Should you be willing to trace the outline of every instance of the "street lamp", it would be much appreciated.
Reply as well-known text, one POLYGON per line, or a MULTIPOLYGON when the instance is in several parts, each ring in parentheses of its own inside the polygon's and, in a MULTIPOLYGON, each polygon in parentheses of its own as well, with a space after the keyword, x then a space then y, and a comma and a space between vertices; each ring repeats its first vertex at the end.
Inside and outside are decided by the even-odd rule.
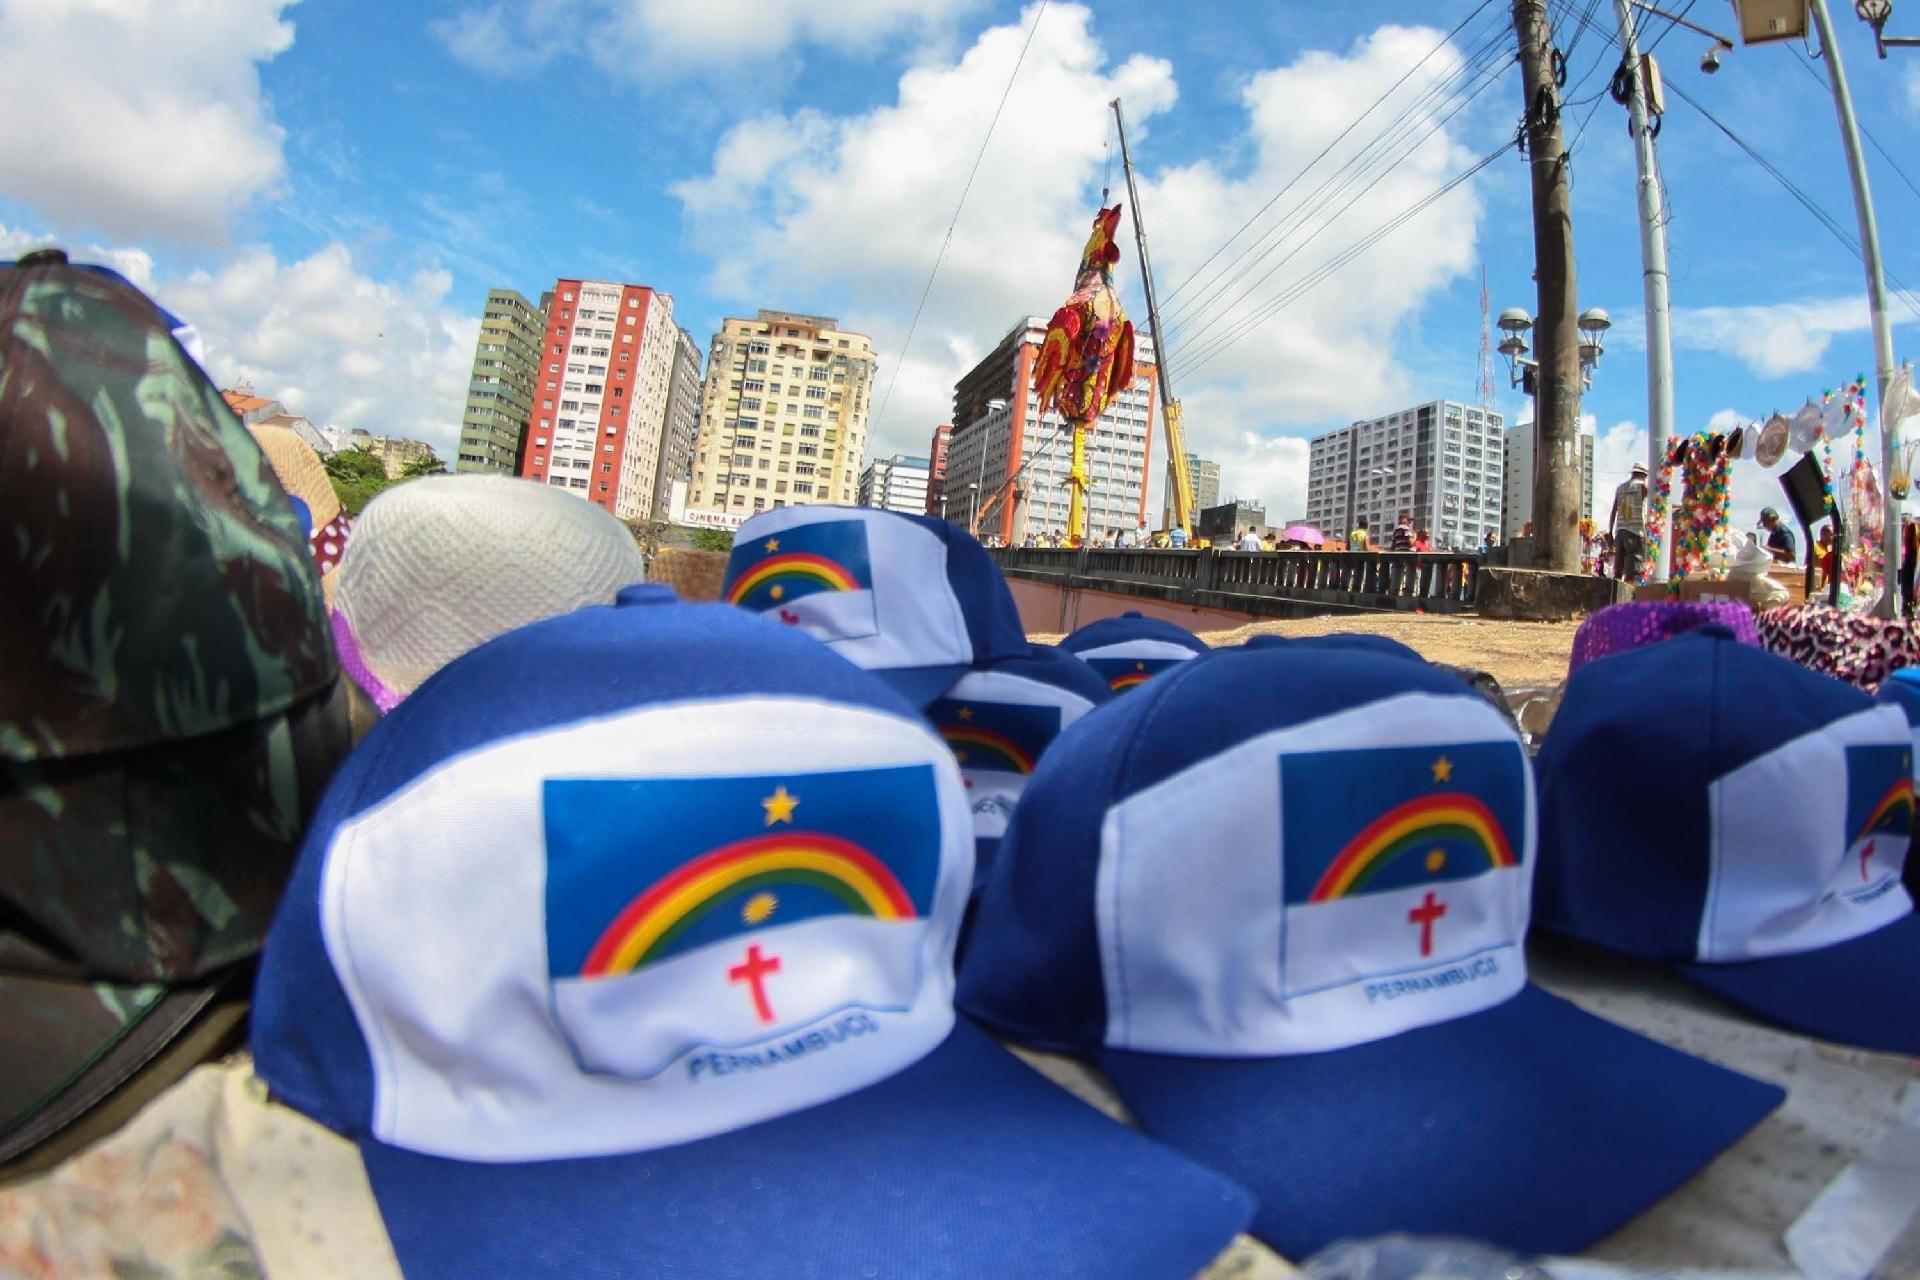
MULTIPOLYGON (((1534 319, 1522 308, 1509 308, 1501 313, 1496 325, 1507 335, 1496 347, 1509 363, 1511 387, 1524 389, 1529 396, 1537 395, 1536 379, 1538 362, 1528 356, 1530 347, 1525 335, 1534 327, 1534 319)), ((1611 318, 1605 310, 1595 307, 1580 313, 1576 321, 1581 337, 1578 347, 1582 389, 1591 389, 1593 371, 1604 353, 1604 334, 1611 326, 1611 318)))
POLYGON ((1884 60, 1887 56, 1887 47, 1909 47, 1920 46, 1920 37, 1884 36, 1883 29, 1892 12, 1892 0, 1855 0, 1854 7, 1858 18, 1870 25, 1874 33, 1879 57, 1884 60))
POLYGON ((977 482, 970 482, 967 486, 970 498, 968 527, 971 531, 977 512, 977 505, 979 485, 977 482))

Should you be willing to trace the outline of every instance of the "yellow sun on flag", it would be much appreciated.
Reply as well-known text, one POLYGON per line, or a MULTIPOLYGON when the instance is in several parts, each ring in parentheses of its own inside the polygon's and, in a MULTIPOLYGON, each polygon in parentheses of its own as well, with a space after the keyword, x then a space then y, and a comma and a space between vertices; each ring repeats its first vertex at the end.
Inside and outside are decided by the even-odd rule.
POLYGON ((1431 873, 1436 873, 1444 868, 1446 861, 1446 855, 1443 849, 1436 847, 1428 853, 1425 862, 1427 870, 1431 873))
POLYGON ((774 913, 778 905, 778 899, 774 893, 762 891, 751 896, 744 905, 742 915, 744 922, 750 925, 759 925, 768 920, 774 913))
POLYGON ((784 587, 777 584, 770 588, 770 597, 776 600, 783 598, 784 594, 784 587))

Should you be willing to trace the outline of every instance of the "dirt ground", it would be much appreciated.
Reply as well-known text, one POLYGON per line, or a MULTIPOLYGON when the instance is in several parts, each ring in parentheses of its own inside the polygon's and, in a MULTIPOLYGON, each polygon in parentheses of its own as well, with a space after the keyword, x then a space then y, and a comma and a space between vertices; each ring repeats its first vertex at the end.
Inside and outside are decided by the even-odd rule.
MULTIPOLYGON (((1489 672, 1506 687, 1556 684, 1565 676, 1577 623, 1493 621, 1437 615, 1396 613, 1329 616, 1314 619, 1258 622, 1232 630, 1201 633, 1201 638, 1216 646, 1237 644, 1256 634, 1307 636, 1341 632, 1362 632, 1384 635, 1407 644, 1432 661, 1476 668, 1489 672)), ((1034 641, 1055 643, 1059 636, 1032 635, 1034 641)))

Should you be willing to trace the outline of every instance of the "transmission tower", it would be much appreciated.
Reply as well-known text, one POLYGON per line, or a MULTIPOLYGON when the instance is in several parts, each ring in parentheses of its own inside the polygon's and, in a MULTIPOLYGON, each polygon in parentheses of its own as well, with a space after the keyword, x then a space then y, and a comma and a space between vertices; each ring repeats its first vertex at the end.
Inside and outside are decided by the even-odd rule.
POLYGON ((1481 326, 1479 349, 1479 398, 1484 420, 1490 420, 1494 407, 1494 391, 1489 300, 1486 269, 1483 263, 1480 297, 1481 326))

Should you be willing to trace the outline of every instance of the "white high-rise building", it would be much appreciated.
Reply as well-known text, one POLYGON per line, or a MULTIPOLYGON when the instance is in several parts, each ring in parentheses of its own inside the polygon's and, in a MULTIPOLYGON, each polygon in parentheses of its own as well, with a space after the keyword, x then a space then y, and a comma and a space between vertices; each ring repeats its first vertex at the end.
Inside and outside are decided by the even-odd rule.
POLYGON ((1334 430, 1311 441, 1306 519, 1332 538, 1343 538, 1364 516, 1376 544, 1382 543, 1402 510, 1411 512, 1416 529, 1428 529, 1434 549, 1478 549, 1489 532, 1499 536, 1504 466, 1503 416, 1454 401, 1436 401, 1334 430))
MULTIPOLYGON (((1533 516, 1533 499, 1535 475, 1534 424, 1530 419, 1506 429, 1504 440, 1505 476, 1503 495, 1503 541, 1520 535, 1533 516)), ((1594 516, 1595 436, 1584 431, 1580 436, 1581 477, 1580 482, 1580 513, 1584 520, 1594 516)))
POLYGON ((928 458, 903 455, 872 460, 862 473, 857 490, 857 504, 918 515, 926 513, 929 480, 931 469, 928 458))

